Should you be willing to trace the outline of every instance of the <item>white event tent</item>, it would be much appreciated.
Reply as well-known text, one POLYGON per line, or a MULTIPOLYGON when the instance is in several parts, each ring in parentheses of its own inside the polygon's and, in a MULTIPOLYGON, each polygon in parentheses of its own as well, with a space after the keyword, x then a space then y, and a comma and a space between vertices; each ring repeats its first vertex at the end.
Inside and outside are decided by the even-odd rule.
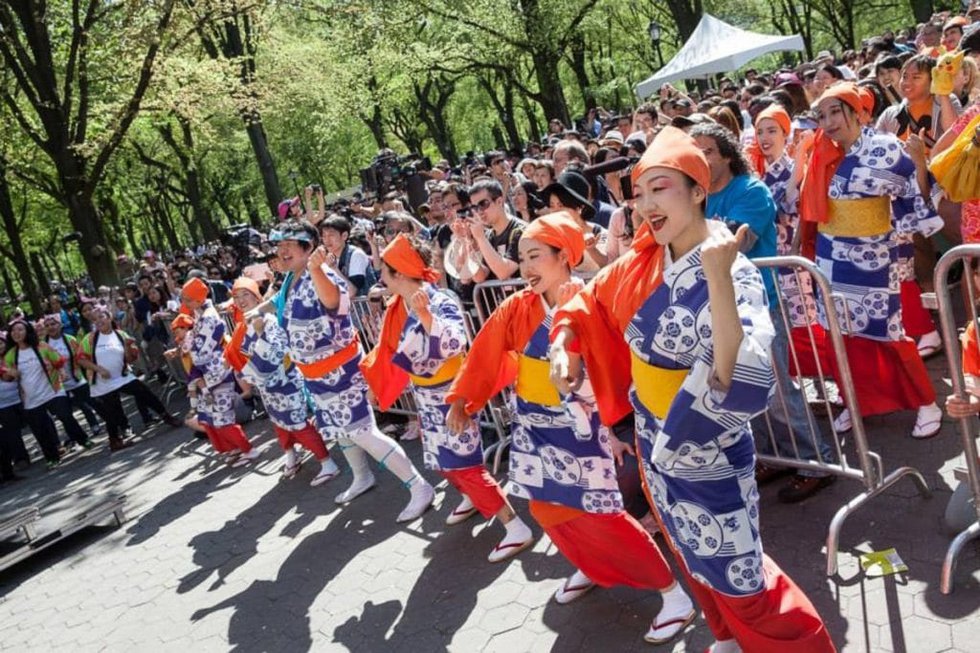
POLYGON ((637 97, 645 98, 657 92, 662 85, 676 80, 702 78, 735 70, 761 55, 771 52, 792 50, 801 51, 805 49, 801 35, 768 35, 739 29, 706 13, 689 39, 671 60, 651 77, 636 86, 637 97))

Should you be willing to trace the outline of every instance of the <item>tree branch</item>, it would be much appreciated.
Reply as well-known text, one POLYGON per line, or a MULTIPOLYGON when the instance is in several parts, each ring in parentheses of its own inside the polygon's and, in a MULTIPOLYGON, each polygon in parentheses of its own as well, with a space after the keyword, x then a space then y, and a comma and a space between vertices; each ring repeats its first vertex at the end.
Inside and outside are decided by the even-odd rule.
POLYGON ((169 24, 174 10, 175 0, 167 0, 153 35, 151 43, 143 60, 137 84, 129 101, 121 112, 115 129, 106 144, 102 149, 92 167, 88 182, 88 190, 91 192, 104 174, 106 166, 111 156, 121 143, 128 129, 137 115, 142 99, 148 88, 153 72, 154 62, 159 51, 163 36, 169 24))

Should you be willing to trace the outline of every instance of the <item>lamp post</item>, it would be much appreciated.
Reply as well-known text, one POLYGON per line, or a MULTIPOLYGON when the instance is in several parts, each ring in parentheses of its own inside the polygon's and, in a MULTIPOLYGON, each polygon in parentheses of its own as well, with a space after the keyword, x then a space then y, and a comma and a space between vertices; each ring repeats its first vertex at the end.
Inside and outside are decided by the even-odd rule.
POLYGON ((664 64, 660 45, 662 33, 662 26, 655 20, 651 20, 648 26, 648 33, 653 47, 657 54, 660 68, 664 67, 664 64))

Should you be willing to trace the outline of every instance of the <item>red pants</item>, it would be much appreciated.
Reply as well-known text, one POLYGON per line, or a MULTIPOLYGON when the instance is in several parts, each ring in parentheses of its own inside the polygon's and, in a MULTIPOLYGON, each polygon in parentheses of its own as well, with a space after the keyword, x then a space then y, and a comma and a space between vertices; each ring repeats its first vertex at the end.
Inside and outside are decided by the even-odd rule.
POLYGON ((674 583, 674 576, 654 541, 638 522, 626 512, 608 515, 574 511, 579 515, 558 523, 550 523, 548 504, 531 500, 530 504, 531 512, 561 553, 591 580, 603 587, 622 585, 643 589, 663 590, 674 583))
POLYGON ((914 339, 937 330, 929 312, 923 307, 921 296, 921 289, 916 281, 910 280, 901 282, 900 287, 900 294, 903 326, 907 336, 914 339))
POLYGON ((442 470, 441 474, 461 493, 467 496, 484 518, 488 519, 497 514, 507 503, 506 498, 500 486, 483 464, 462 469, 448 470, 442 470))
POLYGON ((735 639, 745 653, 773 653, 783 651, 795 653, 835 653, 836 649, 822 620, 805 594, 768 556, 764 555, 763 564, 766 580, 766 588, 755 595, 744 597, 732 597, 720 593, 692 577, 661 519, 658 509, 653 501, 641 469, 641 478, 644 492, 651 507, 651 513, 657 521, 694 598, 703 611, 706 622, 717 641, 735 639))
POLYGON ((281 448, 285 450, 296 444, 298 444, 308 450, 319 460, 324 460, 330 457, 322 438, 316 429, 308 422, 303 429, 296 431, 290 431, 278 426, 274 426, 274 430, 281 448))
MULTIPOLYGON (((907 338, 901 341, 882 342, 856 336, 844 336, 844 342, 854 386, 862 416, 885 414, 902 410, 916 409, 935 401, 936 395, 924 363, 919 355, 915 342, 907 338)), ((834 378, 839 380, 835 359, 831 356, 831 362, 834 366, 834 378)))
POLYGON ((226 453, 232 451, 238 450, 246 453, 250 451, 252 447, 241 426, 237 424, 220 427, 214 427, 206 424, 202 424, 214 449, 219 453, 226 453))

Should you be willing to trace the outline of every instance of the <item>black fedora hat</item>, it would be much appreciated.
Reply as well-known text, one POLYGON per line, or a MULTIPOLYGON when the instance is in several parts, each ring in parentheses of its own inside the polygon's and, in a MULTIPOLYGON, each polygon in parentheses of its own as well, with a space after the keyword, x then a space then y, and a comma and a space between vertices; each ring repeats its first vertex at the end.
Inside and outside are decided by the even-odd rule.
POLYGON ((549 201, 552 195, 557 195, 563 206, 570 208, 580 208, 582 218, 589 222, 595 217, 595 211, 589 199, 590 187, 589 182, 583 174, 574 170, 566 170, 560 174, 556 180, 542 191, 541 196, 545 201, 549 201))

